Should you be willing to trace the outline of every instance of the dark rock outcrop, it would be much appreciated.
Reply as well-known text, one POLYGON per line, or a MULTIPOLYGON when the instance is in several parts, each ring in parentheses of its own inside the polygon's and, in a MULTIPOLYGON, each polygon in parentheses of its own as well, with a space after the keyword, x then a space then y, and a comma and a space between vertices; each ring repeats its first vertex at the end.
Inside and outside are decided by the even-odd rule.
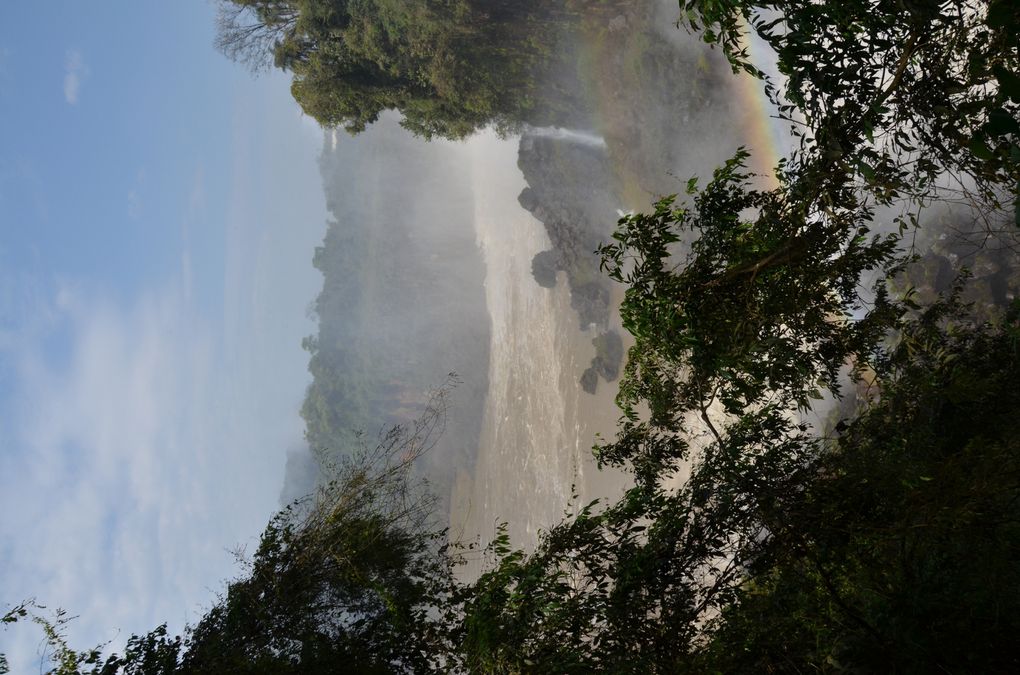
POLYGON ((532 274, 538 284, 545 288, 553 288, 556 284, 556 272, 563 268, 559 253, 551 249, 539 253, 535 255, 532 261, 532 274))
POLYGON ((603 331, 596 340, 599 353, 581 379, 582 388, 589 393, 595 392, 599 375, 611 382, 617 377, 623 356, 622 343, 618 335, 606 332, 610 317, 610 282, 600 270, 600 261, 595 251, 610 236, 617 217, 611 169, 604 148, 569 137, 548 137, 526 133, 521 140, 518 163, 529 185, 519 195, 518 202, 544 225, 553 247, 537 254, 532 261, 532 273, 537 283, 546 288, 555 286, 558 272, 564 270, 571 294, 571 305, 577 312, 581 330, 594 326, 603 331))
POLYGON ((544 225, 553 247, 537 255, 533 261, 532 270, 537 282, 544 287, 555 286, 556 271, 564 270, 571 291, 572 305, 578 312, 581 328, 586 329, 592 324, 603 327, 608 323, 610 295, 608 279, 601 274, 595 249, 609 238, 617 218, 611 166, 603 148, 568 137, 546 137, 533 133, 522 136, 518 163, 529 185, 519 195, 519 203, 544 225))
POLYGON ((598 374, 608 381, 613 381, 617 379, 624 354, 622 339, 616 331, 611 330, 597 336, 592 342, 596 349, 596 354, 592 361, 591 367, 595 369, 598 374))

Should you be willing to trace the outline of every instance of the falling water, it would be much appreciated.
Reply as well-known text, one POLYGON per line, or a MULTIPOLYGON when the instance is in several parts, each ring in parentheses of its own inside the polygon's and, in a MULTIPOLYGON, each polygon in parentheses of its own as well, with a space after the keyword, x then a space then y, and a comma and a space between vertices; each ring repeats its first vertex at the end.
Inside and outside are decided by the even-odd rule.
MULTIPOLYGON (((518 143, 486 132, 467 142, 465 161, 472 167, 476 236, 486 265, 485 296, 491 320, 489 390, 484 409, 479 449, 473 475, 461 471, 452 498, 451 526, 453 538, 487 544, 493 537, 499 522, 507 522, 512 544, 529 548, 536 543, 540 531, 559 521, 572 502, 572 491, 584 496, 616 494, 623 483, 618 476, 595 471, 591 451, 596 433, 610 436, 617 413, 613 399, 616 387, 606 384, 595 397, 582 392, 577 379, 593 358, 592 333, 578 329, 576 312, 570 307, 570 291, 564 282, 551 289, 541 287, 532 277, 531 262, 535 254, 551 247, 544 226, 518 204, 517 197, 526 184, 517 164, 518 143)), ((479 573, 480 559, 468 564, 465 577, 479 573)))
POLYGON ((557 296, 567 292, 552 293, 535 283, 530 271, 532 256, 550 245, 542 225, 515 201, 525 182, 516 165, 517 143, 485 133, 469 142, 474 186, 476 233, 486 266, 485 294, 492 323, 488 398, 485 408, 471 508, 483 541, 492 533, 485 522, 496 518, 511 521, 515 540, 526 539, 561 510, 569 497, 573 459, 570 452, 563 452, 567 439, 565 402, 560 389, 561 364, 558 355, 557 296))
POLYGON ((527 130, 527 135, 556 139, 596 148, 606 148, 606 140, 601 136, 591 132, 568 129, 559 127, 529 127, 527 130))

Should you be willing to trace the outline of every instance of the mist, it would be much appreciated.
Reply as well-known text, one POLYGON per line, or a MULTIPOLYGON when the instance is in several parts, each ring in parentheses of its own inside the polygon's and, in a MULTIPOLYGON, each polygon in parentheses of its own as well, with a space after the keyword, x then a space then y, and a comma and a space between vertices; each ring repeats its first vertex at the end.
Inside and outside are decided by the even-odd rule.
POLYGON ((327 133, 319 164, 330 217, 324 241, 315 251, 312 261, 323 277, 323 289, 308 310, 318 321, 318 332, 306 341, 312 378, 302 410, 309 449, 290 456, 283 495, 285 502, 312 490, 318 474, 309 468, 323 461, 333 461, 363 444, 370 445, 394 425, 411 423, 422 411, 434 388, 450 386, 447 422, 441 445, 429 456, 426 471, 440 492, 449 482, 447 467, 472 462, 487 384, 489 325, 483 292, 484 271, 473 228, 473 204, 464 149, 456 144, 420 140, 399 126, 397 116, 388 115, 357 137, 341 132, 327 133))
POLYGON ((507 138, 486 130, 462 142, 424 141, 401 127, 399 115, 389 113, 358 136, 327 130, 319 163, 330 218, 325 238, 312 257, 323 278, 323 290, 308 309, 320 326, 305 342, 312 378, 302 410, 308 446, 289 453, 282 503, 309 493, 321 478, 321 466, 375 441, 388 427, 411 422, 423 409, 431 389, 444 385, 455 372, 445 433, 420 470, 440 497, 456 538, 486 544, 495 533, 495 522, 508 521, 514 543, 528 547, 579 498, 612 497, 630 483, 622 473, 598 471, 590 451, 598 436, 612 438, 618 413, 614 399, 629 337, 618 322, 622 289, 602 274, 595 249, 610 238, 621 212, 648 209, 660 197, 681 191, 691 175, 706 175, 748 141, 742 130, 747 121, 724 58, 672 24, 667 2, 586 17, 575 30, 563 31, 556 50, 586 64, 557 68, 535 85, 549 110, 568 111, 549 126, 526 126, 507 138))

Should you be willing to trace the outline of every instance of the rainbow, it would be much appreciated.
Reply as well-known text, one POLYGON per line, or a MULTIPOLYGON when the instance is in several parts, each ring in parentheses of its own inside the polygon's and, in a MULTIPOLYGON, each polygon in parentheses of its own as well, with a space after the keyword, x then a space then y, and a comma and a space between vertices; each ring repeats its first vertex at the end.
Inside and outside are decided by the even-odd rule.
MULTIPOLYGON (((788 155, 792 146, 792 137, 785 123, 778 119, 778 111, 765 94, 763 82, 745 73, 732 74, 727 70, 724 80, 718 85, 728 89, 734 110, 738 111, 733 117, 739 128, 738 143, 748 149, 750 156, 748 169, 758 177, 754 185, 760 189, 772 189, 778 186, 775 168, 780 159, 788 155)), ((597 88, 594 102, 600 113, 607 113, 612 120, 618 112, 612 96, 606 95, 612 86, 604 77, 600 64, 605 55, 601 53, 603 34, 596 29, 582 31, 583 41, 593 56, 591 60, 597 88)), ((752 63, 768 75, 773 84, 782 85, 784 77, 777 71, 775 54, 767 44, 745 27, 743 31, 752 63)), ((613 151, 612 129, 599 129, 610 138, 610 150, 613 151)), ((690 38, 704 49, 705 45, 693 34, 690 38)), ((644 206, 637 203, 630 203, 631 208, 644 206)), ((705 167, 710 171, 713 167, 705 167)))
MULTIPOLYGON (((763 179, 763 187, 775 188, 778 184, 775 174, 775 167, 780 159, 788 155, 791 144, 791 136, 788 128, 778 117, 778 110, 765 94, 764 85, 761 81, 745 73, 736 76, 733 87, 736 98, 745 111, 743 127, 748 148, 751 153, 751 169, 763 179)), ((748 38, 748 50, 753 64, 766 73, 775 84, 781 84, 782 75, 776 69, 774 52, 756 35, 748 30, 745 34, 748 38)))

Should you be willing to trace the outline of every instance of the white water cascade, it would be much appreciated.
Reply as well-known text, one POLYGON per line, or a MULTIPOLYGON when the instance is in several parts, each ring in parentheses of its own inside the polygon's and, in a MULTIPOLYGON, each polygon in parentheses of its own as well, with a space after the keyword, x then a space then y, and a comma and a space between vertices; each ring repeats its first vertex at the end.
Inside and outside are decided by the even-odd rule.
MULTIPOLYGON (((570 506, 575 488, 580 497, 619 491, 620 478, 594 470, 591 448, 596 433, 611 434, 618 413, 613 402, 615 387, 606 385, 595 397, 581 392, 578 378, 593 356, 592 332, 580 330, 566 282, 552 289, 542 288, 533 277, 530 265, 535 254, 551 247, 544 225, 521 207, 516 198, 526 184, 517 164, 518 139, 501 139, 494 133, 483 133, 467 141, 464 162, 471 167, 477 240, 486 266, 485 294, 491 321, 489 386, 474 472, 460 471, 451 500, 451 534, 454 539, 479 542, 483 546, 492 540, 499 523, 507 522, 512 544, 529 548, 536 543, 540 530, 559 521, 570 506)), ((482 560, 476 559, 462 572, 469 577, 479 573, 482 560)))
POLYGON ((604 137, 591 132, 574 130, 558 127, 528 127, 526 133, 533 136, 555 139, 595 148, 606 149, 606 142, 604 137))

